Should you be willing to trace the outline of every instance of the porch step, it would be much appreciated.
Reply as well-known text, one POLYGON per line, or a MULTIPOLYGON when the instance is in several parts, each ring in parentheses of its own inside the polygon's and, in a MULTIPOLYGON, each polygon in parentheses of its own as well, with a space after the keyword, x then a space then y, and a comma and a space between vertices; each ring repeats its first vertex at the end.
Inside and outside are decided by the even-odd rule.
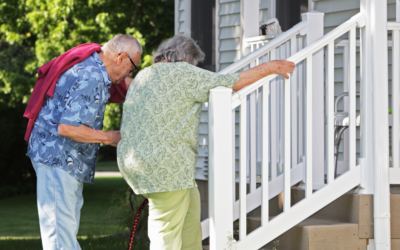
POLYGON ((400 239, 391 239, 391 249, 394 250, 400 250, 400 239))
MULTIPOLYGON (((210 249, 209 246, 203 246, 203 250, 209 250, 210 249)), ((267 248, 263 248, 265 247, 258 249, 260 250, 272 250, 274 249, 267 248)))
MULTIPOLYGON (((313 218, 309 218, 294 227, 264 247, 266 249, 272 249, 275 247, 280 250, 335 250, 339 249, 344 250, 367 250, 367 243, 366 239, 359 239, 358 234, 358 224, 354 223, 349 223, 313 218)), ((249 232, 253 231, 261 225, 261 218, 251 217, 247 219, 249 232)))
MULTIPOLYGON (((374 239, 374 220, 373 213, 374 215, 373 202, 373 195, 355 194, 353 189, 353 191, 347 193, 331 203, 330 204, 311 216, 311 218, 359 224, 358 235, 360 239, 374 239)), ((400 187, 394 187, 392 186, 390 190, 391 192, 390 200, 391 206, 391 239, 400 239, 400 187)), ((295 203, 299 202, 300 200, 304 198, 304 190, 300 189, 292 189, 292 194, 295 198, 295 203)))

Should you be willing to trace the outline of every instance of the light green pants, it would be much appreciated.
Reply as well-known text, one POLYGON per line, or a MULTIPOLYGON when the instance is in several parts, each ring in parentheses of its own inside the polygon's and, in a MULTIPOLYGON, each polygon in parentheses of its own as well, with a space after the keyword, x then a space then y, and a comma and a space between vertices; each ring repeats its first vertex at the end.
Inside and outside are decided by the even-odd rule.
POLYGON ((200 217, 200 195, 198 189, 196 188, 167 192, 143 194, 149 201, 148 235, 150 239, 150 250, 202 250, 202 241, 200 217))

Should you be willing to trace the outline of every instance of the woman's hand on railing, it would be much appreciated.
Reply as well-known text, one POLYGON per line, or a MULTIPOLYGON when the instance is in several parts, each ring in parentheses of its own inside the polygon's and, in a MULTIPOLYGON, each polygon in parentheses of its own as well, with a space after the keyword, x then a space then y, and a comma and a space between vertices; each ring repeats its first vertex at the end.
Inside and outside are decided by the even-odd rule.
POLYGON ((292 74, 295 67, 295 64, 292 62, 287 61, 283 59, 279 60, 271 61, 272 64, 273 62, 272 68, 273 74, 275 74, 283 76, 287 79, 289 79, 289 74, 292 74))
POLYGON ((234 90, 239 90, 265 77, 269 75, 274 74, 281 75, 288 79, 290 75, 295 67, 295 63, 291 62, 281 59, 282 60, 276 60, 264 63, 257 66, 253 68, 240 72, 240 77, 237 83, 231 88, 234 90))

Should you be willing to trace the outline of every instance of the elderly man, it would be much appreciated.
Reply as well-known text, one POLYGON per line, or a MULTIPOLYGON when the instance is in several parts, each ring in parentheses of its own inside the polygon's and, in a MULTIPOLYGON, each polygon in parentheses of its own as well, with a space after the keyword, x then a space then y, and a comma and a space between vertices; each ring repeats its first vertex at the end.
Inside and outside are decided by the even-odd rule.
MULTIPOLYGON (((117 35, 103 46, 93 44, 81 45, 69 51, 52 61, 50 66, 46 64, 39 71, 39 76, 36 88, 44 88, 38 85, 42 71, 46 70, 46 65, 52 68, 46 74, 45 78, 49 81, 53 80, 51 70, 56 70, 77 61, 82 60, 61 73, 56 81, 52 98, 46 96, 35 120, 30 135, 27 155, 31 160, 37 176, 37 201, 41 234, 43 249, 48 250, 58 249, 71 250, 81 249, 76 238, 78 232, 80 217, 80 213, 83 203, 82 191, 84 182, 89 183, 94 183, 95 166, 99 148, 99 143, 116 146, 121 139, 119 131, 102 131, 105 106, 111 95, 112 85, 121 83, 126 76, 131 76, 140 60, 142 49, 139 43, 134 37, 127 35, 117 35), (88 53, 87 58, 81 58, 84 53, 88 53)), ((34 91, 36 99, 38 91, 34 91)), ((31 109, 32 104, 26 109, 31 109)))

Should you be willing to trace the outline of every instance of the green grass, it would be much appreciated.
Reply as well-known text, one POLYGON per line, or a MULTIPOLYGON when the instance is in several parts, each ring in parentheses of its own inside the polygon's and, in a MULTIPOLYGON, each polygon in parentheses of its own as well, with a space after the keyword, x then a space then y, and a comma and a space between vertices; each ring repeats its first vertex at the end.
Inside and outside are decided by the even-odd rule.
MULTIPOLYGON (((122 229, 119 224, 110 213, 110 208, 114 205, 111 200, 124 196, 128 186, 122 177, 96 177, 94 185, 90 184, 84 184, 83 194, 84 198, 84 204, 81 213, 81 220, 78 238, 81 244, 83 250, 100 249, 126 249, 129 232, 129 228, 122 229), (111 237, 109 235, 121 235, 111 237)), ((35 194, 12 197, 13 198, 0 199, 0 249, 4 250, 13 249, 21 250, 26 249, 33 250, 41 248, 40 234, 35 194)), ((136 248, 140 246, 135 246, 136 249, 145 249, 145 247, 136 248)))
POLYGON ((97 162, 96 167, 96 171, 106 171, 119 172, 119 170, 118 165, 116 161, 99 161, 101 162, 97 162))
MULTIPOLYGON (((78 237, 78 240, 82 249, 83 250, 117 250, 126 249, 128 244, 128 236, 109 236, 107 237, 78 237)), ((4 238, 0 238, 0 249, 5 250, 41 250, 42 246, 40 238, 4 238)), ((132 249, 135 250, 144 250, 149 249, 148 244, 137 241, 135 237, 135 243, 132 249)))

